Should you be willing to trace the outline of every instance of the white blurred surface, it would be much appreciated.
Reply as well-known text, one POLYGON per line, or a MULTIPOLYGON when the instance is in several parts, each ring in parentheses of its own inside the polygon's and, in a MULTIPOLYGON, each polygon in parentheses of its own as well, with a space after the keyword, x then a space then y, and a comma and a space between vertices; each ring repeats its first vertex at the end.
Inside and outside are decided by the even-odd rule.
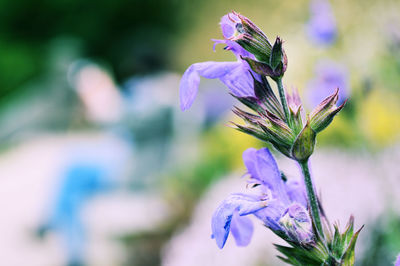
MULTIPOLYGON (((88 146, 111 145, 121 153, 126 152, 125 157, 130 155, 124 142, 112 136, 103 134, 82 133, 68 135, 46 136, 23 143, 4 153, 0 154, 0 208, 1 212, 0 233, 0 243, 1 265, 14 266, 28 265, 33 266, 45 266, 64 265, 66 260, 61 239, 57 232, 51 232, 42 240, 35 238, 35 231, 45 218, 59 180, 57 179, 67 156, 65 152, 75 145, 80 145, 84 143, 88 146)), ((132 194, 124 192, 115 192, 92 198, 84 208, 82 219, 87 230, 88 241, 86 254, 88 265, 101 266, 117 265, 124 257, 122 246, 116 242, 115 238, 124 234, 155 227, 162 223, 168 214, 167 206, 159 196, 154 194, 132 194)))

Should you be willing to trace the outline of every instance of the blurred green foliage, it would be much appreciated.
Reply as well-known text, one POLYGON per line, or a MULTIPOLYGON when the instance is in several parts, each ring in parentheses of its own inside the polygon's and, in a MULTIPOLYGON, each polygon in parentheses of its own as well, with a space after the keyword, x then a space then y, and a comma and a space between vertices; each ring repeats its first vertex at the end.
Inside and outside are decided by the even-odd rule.
POLYGON ((117 79, 121 80, 135 74, 144 74, 167 68, 171 59, 171 48, 173 44, 187 28, 193 20, 192 11, 202 5, 204 1, 151 0, 147 1, 105 0, 90 0, 86 1, 72 0, 51 1, 47 0, 32 1, 28 0, 1 0, 0 8, 0 96, 17 91, 21 85, 33 78, 44 74, 51 43, 55 38, 66 37, 76 39, 82 44, 82 56, 86 57, 97 58, 113 66, 117 79))
POLYGON ((369 226, 370 233, 367 246, 362 260, 361 260, 359 265, 368 266, 380 266, 393 265, 394 262, 400 250, 400 217, 394 213, 388 212, 386 216, 381 218, 374 224, 369 226))

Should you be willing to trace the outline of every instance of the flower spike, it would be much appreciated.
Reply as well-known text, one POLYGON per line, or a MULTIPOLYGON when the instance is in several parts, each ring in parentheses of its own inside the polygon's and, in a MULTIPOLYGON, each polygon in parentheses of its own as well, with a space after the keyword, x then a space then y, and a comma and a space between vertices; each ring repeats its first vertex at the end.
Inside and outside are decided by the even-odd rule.
POLYGON ((288 62, 281 38, 277 37, 272 46, 265 34, 249 19, 234 11, 222 17, 220 24, 224 40, 214 40, 215 44, 226 44, 226 50, 232 51, 238 60, 234 62, 206 62, 194 64, 187 69, 182 78, 180 87, 181 105, 183 111, 192 105, 197 93, 200 77, 219 79, 228 87, 230 94, 250 110, 244 110, 235 106, 232 112, 244 121, 244 126, 231 122, 233 128, 269 143, 280 152, 298 163, 302 174, 302 181, 287 176, 280 171, 276 162, 270 151, 266 148, 259 149, 249 148, 243 154, 243 160, 249 176, 246 187, 254 192, 250 194, 232 194, 219 205, 213 215, 211 223, 212 236, 219 248, 223 248, 230 233, 239 247, 249 245, 253 232, 253 225, 248 216, 253 215, 289 245, 287 246, 275 245, 280 252, 283 261, 293 265, 354 265, 354 254, 355 246, 360 230, 354 232, 354 219, 351 217, 345 230, 341 232, 338 225, 331 226, 324 212, 314 186, 309 165, 309 158, 314 151, 317 134, 327 127, 345 104, 338 105, 339 89, 322 101, 308 116, 304 114, 303 106, 297 90, 287 93, 282 81, 288 62), (268 77, 276 82, 279 99, 269 83, 268 77))

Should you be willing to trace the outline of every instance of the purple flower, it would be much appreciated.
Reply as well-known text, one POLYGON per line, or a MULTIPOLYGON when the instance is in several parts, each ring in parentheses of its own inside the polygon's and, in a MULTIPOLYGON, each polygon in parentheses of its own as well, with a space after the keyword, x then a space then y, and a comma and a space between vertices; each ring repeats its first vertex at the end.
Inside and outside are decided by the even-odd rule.
POLYGON ((329 95, 333 93, 335 89, 339 88, 341 93, 340 92, 339 98, 337 104, 340 105, 348 98, 349 94, 348 73, 344 66, 336 62, 328 60, 317 62, 315 69, 315 78, 310 81, 307 86, 307 94, 309 102, 314 108, 316 106, 329 95))
POLYGON ((239 246, 246 246, 250 241, 253 230, 253 226, 251 220, 247 217, 244 216, 255 212, 267 206, 267 201, 255 196, 240 194, 232 194, 226 199, 225 199, 215 212, 212 218, 212 238, 215 238, 219 248, 223 248, 230 231, 234 235, 236 242, 239 246))
POLYGON ((251 96, 255 96, 253 87, 254 83, 253 76, 260 81, 262 78, 251 70, 247 62, 241 59, 241 57, 246 57, 255 58, 250 53, 245 50, 237 43, 228 39, 234 35, 236 31, 235 22, 233 22, 232 18, 225 15, 221 20, 220 24, 225 40, 214 40, 214 49, 216 44, 222 43, 226 45, 225 49, 233 52, 237 58, 237 61, 231 62, 215 62, 211 61, 193 64, 187 69, 182 77, 180 84, 180 106, 182 110, 188 109, 193 103, 196 97, 200 80, 200 77, 211 79, 219 79, 228 87, 232 94, 239 97, 251 96))
POLYGON ((265 225, 278 234, 285 237, 285 239, 299 243, 307 243, 313 240, 313 234, 311 220, 308 214, 307 203, 303 186, 297 181, 289 181, 285 182, 282 178, 276 162, 268 149, 264 148, 257 150, 253 148, 249 148, 243 154, 243 159, 250 176, 249 183, 260 190, 256 195, 238 194, 232 194, 219 205, 212 218, 212 239, 214 237, 219 248, 223 248, 230 232, 231 232, 238 246, 244 246, 249 244, 253 231, 253 226, 250 219, 245 216, 252 214, 262 221, 265 225))
POLYGON ((400 253, 397 257, 396 261, 394 266, 400 266, 400 253))
POLYGON ((335 18, 332 11, 331 6, 328 0, 312 0, 310 4, 310 10, 311 16, 309 21, 307 25, 307 32, 311 40, 317 44, 322 45, 329 45, 336 41, 337 34, 337 30, 336 25, 335 18))

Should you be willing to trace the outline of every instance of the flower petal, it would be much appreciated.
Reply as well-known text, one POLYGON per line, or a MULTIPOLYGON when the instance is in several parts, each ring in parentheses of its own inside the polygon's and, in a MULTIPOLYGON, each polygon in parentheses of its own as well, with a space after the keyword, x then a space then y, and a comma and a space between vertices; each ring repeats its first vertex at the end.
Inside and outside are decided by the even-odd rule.
POLYGON ((257 180, 263 185, 269 188, 276 199, 286 205, 289 205, 289 199, 286 192, 285 185, 281 177, 281 175, 276 162, 269 150, 266 148, 264 148, 257 150, 253 148, 248 148, 243 154, 243 159, 247 169, 252 178, 257 180))
POLYGON ((267 207, 263 209, 256 212, 255 215, 258 218, 263 221, 264 224, 269 228, 274 231, 284 231, 284 230, 279 223, 279 221, 285 211, 286 207, 282 204, 283 203, 277 200, 276 200, 271 202, 270 202, 267 207))
POLYGON ((197 63, 193 64, 187 69, 182 77, 180 84, 180 105, 182 110, 186 110, 192 105, 197 94, 199 84, 200 80, 200 76, 211 79, 220 78, 225 76, 233 70, 238 67, 239 62, 210 62, 197 63))
POLYGON ((234 13, 230 13, 226 15, 224 15, 221 19, 220 24, 222 33, 225 39, 228 39, 234 37, 236 33, 237 35, 237 30, 236 25, 241 22, 240 18, 234 13))
POLYGON ((227 50, 232 51, 237 58, 237 59, 241 59, 243 57, 248 57, 252 59, 255 59, 254 55, 247 51, 237 43, 233 41, 229 40, 224 40, 212 39, 212 41, 214 41, 213 49, 215 52, 215 48, 217 44, 224 44, 226 45, 225 50, 227 50))
POLYGON ((192 105, 197 93, 200 80, 200 77, 196 71, 194 65, 191 65, 185 72, 180 82, 180 106, 182 111, 186 110, 187 109, 192 105))
POLYGON ((286 191, 288 195, 291 202, 296 202, 300 204, 305 207, 307 207, 307 201, 305 192, 303 184, 297 180, 296 180, 291 179, 286 182, 286 191))
POLYGON ((232 71, 226 75, 220 78, 220 79, 230 90, 235 96, 240 97, 255 97, 254 88, 254 81, 247 67, 244 62, 239 62, 236 68, 232 69, 232 71))
MULTIPOLYGON (((181 109, 184 110, 188 109, 193 103, 197 93, 200 80, 200 76, 210 79, 219 78, 230 90, 235 96, 239 97, 254 96, 253 79, 245 62, 241 60, 233 62, 211 62, 213 61, 193 64, 187 69, 182 77, 180 84, 180 95, 181 109)), ((257 75, 256 78, 260 78, 257 75)))
POLYGON ((247 215, 255 212, 267 206, 267 201, 260 201, 257 197, 243 194, 232 194, 222 202, 214 213, 212 219, 211 225, 212 229, 212 238, 215 238, 218 247, 222 249, 228 237, 231 225, 231 222, 234 215, 236 213, 241 216, 247 215))
POLYGON ((236 213, 235 212, 232 218, 230 230, 235 240, 237 246, 246 246, 250 243, 254 229, 253 224, 250 218, 244 216, 240 216, 236 213))

